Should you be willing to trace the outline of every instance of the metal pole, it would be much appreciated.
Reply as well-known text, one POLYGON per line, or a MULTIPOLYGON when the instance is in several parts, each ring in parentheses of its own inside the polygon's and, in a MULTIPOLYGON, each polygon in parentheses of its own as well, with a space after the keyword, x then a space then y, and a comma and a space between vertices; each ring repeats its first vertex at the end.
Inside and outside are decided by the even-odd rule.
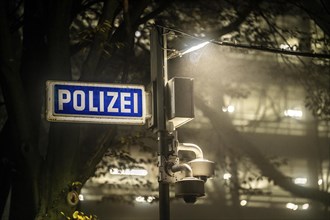
POLYGON ((166 39, 164 36, 163 29, 159 27, 153 27, 151 34, 150 42, 151 64, 151 83, 155 83, 157 85, 154 87, 153 95, 156 96, 156 103, 153 117, 156 117, 154 121, 158 137, 159 171, 159 220, 170 220, 170 212, 169 189, 169 183, 164 180, 164 170, 165 160, 168 155, 169 149, 168 143, 169 137, 168 132, 166 129, 166 110, 165 112, 166 91, 165 91, 167 80, 167 61, 166 50, 163 49, 166 48, 166 39))
MULTIPOLYGON (((170 218, 170 210, 169 191, 169 183, 168 183, 161 180, 159 182, 159 219, 162 220, 169 220, 170 218)), ((159 134, 159 142, 160 158, 163 158, 165 151, 163 150, 166 150, 164 146, 167 146, 167 136, 166 132, 161 132, 161 131, 157 134, 159 134)), ((160 175, 162 175, 161 172, 160 175)), ((159 159, 162 160, 164 159, 159 159)))

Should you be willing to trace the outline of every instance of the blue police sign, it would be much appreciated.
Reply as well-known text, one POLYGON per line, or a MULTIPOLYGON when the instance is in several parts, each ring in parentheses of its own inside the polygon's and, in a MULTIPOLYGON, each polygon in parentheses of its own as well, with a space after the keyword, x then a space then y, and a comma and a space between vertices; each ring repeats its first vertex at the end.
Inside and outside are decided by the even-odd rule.
POLYGON ((52 81, 47 81, 46 85, 47 91, 47 120, 52 121, 62 121, 81 122, 98 123, 121 124, 134 124, 141 125, 145 123, 146 106, 145 101, 145 91, 143 86, 139 85, 113 84, 74 82, 52 81))

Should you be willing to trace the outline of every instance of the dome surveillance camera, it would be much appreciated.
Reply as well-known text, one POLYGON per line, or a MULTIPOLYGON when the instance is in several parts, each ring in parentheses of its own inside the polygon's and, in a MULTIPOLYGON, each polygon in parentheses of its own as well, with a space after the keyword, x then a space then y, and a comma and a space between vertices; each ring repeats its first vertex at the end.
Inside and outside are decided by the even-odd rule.
POLYGON ((176 182, 175 185, 175 196, 179 198, 183 198, 184 202, 192 204, 195 203, 197 198, 205 195, 204 185, 204 181, 201 180, 194 177, 186 177, 181 180, 176 182))
POLYGON ((215 168, 214 162, 202 158, 198 158, 188 162, 188 164, 192 170, 193 176, 198 178, 206 182, 207 178, 214 176, 215 168))
POLYGON ((193 204, 196 202, 197 198, 196 196, 190 195, 185 195, 187 196, 183 196, 183 200, 186 202, 184 203, 193 204))

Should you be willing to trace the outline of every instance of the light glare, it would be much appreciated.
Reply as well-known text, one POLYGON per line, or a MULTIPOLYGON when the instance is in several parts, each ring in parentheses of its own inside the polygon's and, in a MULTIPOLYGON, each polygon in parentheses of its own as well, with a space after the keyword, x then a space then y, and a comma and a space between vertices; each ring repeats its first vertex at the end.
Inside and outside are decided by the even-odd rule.
POLYGON ((206 41, 208 42, 204 42, 195 46, 192 47, 185 51, 180 54, 180 56, 184 55, 184 54, 192 52, 202 48, 211 42, 206 41))

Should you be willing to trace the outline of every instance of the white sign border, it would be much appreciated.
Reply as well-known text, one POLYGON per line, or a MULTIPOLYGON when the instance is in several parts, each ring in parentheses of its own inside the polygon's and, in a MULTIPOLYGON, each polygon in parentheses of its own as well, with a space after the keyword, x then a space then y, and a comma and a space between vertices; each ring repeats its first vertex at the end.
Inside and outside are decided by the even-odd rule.
POLYGON ((110 124, 138 125, 144 125, 146 121, 146 94, 144 85, 126 84, 116 84, 102 83, 88 82, 66 81, 62 81, 46 80, 46 119, 51 122, 62 122, 85 123, 110 124), (57 114, 54 113, 54 86, 58 84, 63 85, 89 86, 104 87, 121 88, 138 89, 142 89, 142 117, 129 117, 99 116, 77 115, 73 116, 57 114))

